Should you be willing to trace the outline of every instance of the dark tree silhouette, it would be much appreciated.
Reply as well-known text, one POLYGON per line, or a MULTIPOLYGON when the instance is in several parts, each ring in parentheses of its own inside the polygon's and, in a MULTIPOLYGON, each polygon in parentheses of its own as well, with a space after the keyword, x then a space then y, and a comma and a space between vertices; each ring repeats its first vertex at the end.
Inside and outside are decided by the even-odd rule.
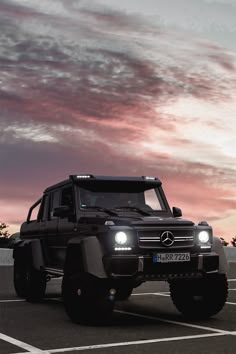
POLYGON ((8 227, 9 226, 4 223, 0 222, 0 247, 6 247, 8 243, 10 235, 10 234, 7 229, 8 227))
POLYGON ((223 239, 225 238, 220 237, 220 240, 223 246, 228 246, 229 243, 228 242, 223 239))
POLYGON ((236 247, 236 236, 232 238, 231 243, 233 247, 236 247))

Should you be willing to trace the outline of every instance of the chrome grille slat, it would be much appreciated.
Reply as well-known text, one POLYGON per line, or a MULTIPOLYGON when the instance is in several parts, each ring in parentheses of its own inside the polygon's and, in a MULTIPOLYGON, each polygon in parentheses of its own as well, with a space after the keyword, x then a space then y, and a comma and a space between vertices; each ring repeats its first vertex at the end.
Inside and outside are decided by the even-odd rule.
POLYGON ((161 243, 161 234, 166 231, 165 229, 149 230, 145 229, 147 230, 138 230, 139 247, 142 248, 149 249, 147 248, 154 249, 152 248, 165 249, 171 249, 183 247, 192 247, 194 242, 194 230, 192 229, 173 229, 171 230, 174 235, 175 238, 174 243, 171 247, 168 248, 161 243))
POLYGON ((145 242, 152 241, 150 242, 156 241, 160 241, 160 238, 153 238, 155 237, 151 238, 140 237, 139 240, 142 241, 147 241, 145 242))
MULTIPOLYGON (((149 242, 153 242, 160 241, 160 238, 150 238, 140 237, 139 239, 140 241, 149 242)), ((184 241, 193 241, 194 238, 192 237, 182 237, 184 238, 179 237, 177 238, 175 238, 175 242, 184 241)))
POLYGON ((190 241, 193 241, 194 238, 192 237, 190 238, 177 238, 176 237, 175 242, 190 241))

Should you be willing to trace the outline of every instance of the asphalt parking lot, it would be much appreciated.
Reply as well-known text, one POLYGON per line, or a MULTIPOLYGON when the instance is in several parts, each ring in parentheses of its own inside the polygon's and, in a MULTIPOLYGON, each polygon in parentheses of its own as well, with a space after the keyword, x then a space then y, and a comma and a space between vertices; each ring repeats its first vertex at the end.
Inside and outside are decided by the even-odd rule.
POLYGON ((48 285, 47 296, 43 302, 36 304, 28 303, 16 297, 12 283, 12 267, 0 267, 0 354, 27 353, 41 354, 54 353, 86 353, 90 352, 94 354, 127 353, 193 353, 236 353, 236 263, 231 265, 231 269, 228 276, 230 289, 227 303, 224 308, 217 316, 205 321, 185 321, 173 306, 169 296, 167 283, 146 283, 136 289, 129 300, 117 303, 113 318, 109 325, 99 327, 76 325, 69 320, 64 310, 60 297, 60 279, 52 280, 48 285))

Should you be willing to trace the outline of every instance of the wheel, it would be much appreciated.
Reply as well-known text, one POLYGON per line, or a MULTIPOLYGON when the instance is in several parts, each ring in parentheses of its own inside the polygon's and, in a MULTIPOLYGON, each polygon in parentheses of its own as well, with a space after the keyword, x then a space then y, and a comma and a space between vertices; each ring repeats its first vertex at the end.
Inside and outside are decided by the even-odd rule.
POLYGON ((228 286, 227 279, 225 274, 215 274, 217 275, 206 276, 202 279, 190 280, 176 280, 170 281, 170 291, 172 300, 176 307, 186 318, 195 319, 204 319, 212 316, 218 313, 223 307, 227 299, 228 291, 228 286))
POLYGON ((14 286, 17 296, 21 298, 25 298, 26 296, 27 288, 26 290, 27 277, 26 266, 18 261, 15 261, 14 264, 14 269, 13 276, 14 286))
POLYGON ((111 319, 112 313, 114 306, 114 299, 109 294, 109 289, 101 280, 87 279, 81 279, 81 277, 75 276, 64 276, 62 283, 62 295, 66 312, 69 317, 72 321, 76 323, 92 324, 98 325, 106 323, 111 319))
POLYGON ((116 289, 117 293, 116 291, 116 300, 126 300, 130 297, 131 293, 132 295, 133 287, 129 288, 131 287, 120 287, 116 289))
POLYGON ((27 301, 31 302, 40 300, 44 297, 46 288, 46 274, 41 271, 34 269, 31 265, 23 263, 18 260, 15 260, 14 265, 14 285, 17 296, 22 298, 26 298, 27 301))

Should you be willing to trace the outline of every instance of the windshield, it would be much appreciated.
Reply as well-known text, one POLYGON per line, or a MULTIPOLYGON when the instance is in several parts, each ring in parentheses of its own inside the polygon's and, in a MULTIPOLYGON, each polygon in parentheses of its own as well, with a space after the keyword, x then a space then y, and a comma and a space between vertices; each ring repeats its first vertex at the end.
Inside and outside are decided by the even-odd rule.
POLYGON ((80 187, 79 190, 80 208, 85 209, 91 210, 97 207, 116 210, 116 212, 123 211, 131 211, 138 212, 141 210, 148 212, 157 211, 165 211, 167 210, 163 201, 160 194, 159 189, 151 186, 146 186, 140 190, 140 188, 123 188, 123 190, 119 184, 119 188, 104 188, 94 188, 90 189, 88 184, 86 187, 80 187))

